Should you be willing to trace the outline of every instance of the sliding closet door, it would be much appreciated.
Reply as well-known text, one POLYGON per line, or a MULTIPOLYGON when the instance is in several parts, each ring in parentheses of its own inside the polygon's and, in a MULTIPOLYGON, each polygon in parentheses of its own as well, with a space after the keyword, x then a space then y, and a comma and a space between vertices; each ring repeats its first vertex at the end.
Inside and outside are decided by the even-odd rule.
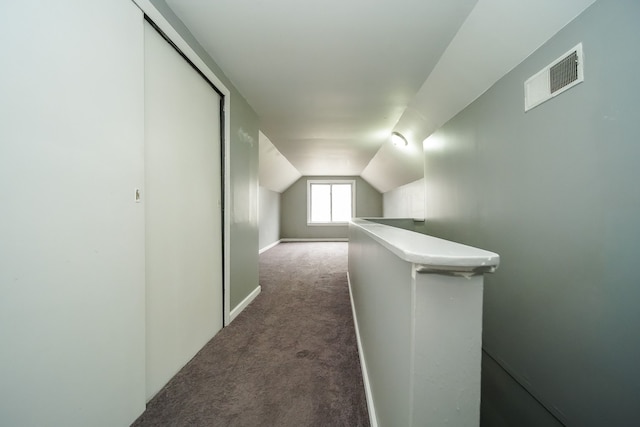
POLYGON ((178 53, 151 25, 145 22, 145 191, 143 195, 146 219, 146 386, 147 400, 154 396, 166 383, 175 374, 222 328, 223 310, 221 197, 220 96, 178 53))

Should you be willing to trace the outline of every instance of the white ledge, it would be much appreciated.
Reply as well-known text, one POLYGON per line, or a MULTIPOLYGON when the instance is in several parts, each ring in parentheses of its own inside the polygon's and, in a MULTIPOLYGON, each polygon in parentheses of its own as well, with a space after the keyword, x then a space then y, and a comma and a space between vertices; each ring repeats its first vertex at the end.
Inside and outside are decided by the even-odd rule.
POLYGON ((492 252, 407 230, 361 219, 354 219, 350 221, 350 225, 359 228, 400 258, 411 263, 420 265, 418 272, 440 271, 445 272, 493 272, 499 264, 499 255, 492 252))

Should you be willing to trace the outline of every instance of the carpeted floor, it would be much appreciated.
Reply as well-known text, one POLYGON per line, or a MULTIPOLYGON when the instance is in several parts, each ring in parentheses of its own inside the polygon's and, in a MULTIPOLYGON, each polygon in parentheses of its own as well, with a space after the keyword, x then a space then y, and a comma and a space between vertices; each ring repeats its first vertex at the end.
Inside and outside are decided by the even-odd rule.
POLYGON ((260 255, 260 283, 263 292, 231 324, 216 335, 170 382, 147 406, 145 413, 135 422, 135 426, 368 426, 369 422, 347 283, 347 242, 283 243, 260 255))

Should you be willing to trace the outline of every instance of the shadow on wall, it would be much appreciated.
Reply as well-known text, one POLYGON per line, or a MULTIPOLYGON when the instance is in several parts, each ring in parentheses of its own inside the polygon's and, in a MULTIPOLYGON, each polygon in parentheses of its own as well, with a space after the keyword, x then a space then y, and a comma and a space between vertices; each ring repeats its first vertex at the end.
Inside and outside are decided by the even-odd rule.
POLYGON ((480 423, 481 427, 563 427, 563 424, 534 399, 530 394, 495 361, 483 350, 482 355, 481 412, 480 423))
POLYGON ((387 225, 411 231, 427 235, 429 235, 426 221, 410 218, 362 218, 364 219, 381 224, 387 225))

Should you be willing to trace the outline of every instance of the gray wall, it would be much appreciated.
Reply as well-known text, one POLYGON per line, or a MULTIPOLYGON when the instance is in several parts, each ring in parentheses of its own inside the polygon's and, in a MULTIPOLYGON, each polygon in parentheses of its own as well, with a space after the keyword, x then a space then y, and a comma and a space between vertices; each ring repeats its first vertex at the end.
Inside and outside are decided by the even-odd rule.
POLYGON ((280 239, 280 228, 281 194, 270 190, 261 186, 259 188, 259 248, 263 249, 276 242, 280 239))
POLYGON ((230 306, 232 310, 246 298, 258 285, 258 253, 259 249, 258 218, 258 160, 259 156, 258 145, 258 122, 256 114, 243 98, 232 93, 231 106, 231 143, 230 164, 231 188, 230 203, 231 219, 230 240, 231 246, 230 255, 230 306))
MULTIPOLYGON (((639 1, 600 0, 436 133, 441 148, 425 152, 427 221, 431 234, 500 253, 501 267, 486 279, 484 321, 484 349, 566 424, 585 426, 637 424, 640 391, 640 341, 638 337, 640 289, 637 268, 640 245, 640 200, 638 162, 640 155, 640 87, 637 81, 640 58, 639 1), (523 81, 580 42, 584 42, 585 82, 528 112, 523 112, 523 81)), ((483 406, 500 398, 490 393, 483 395, 483 406)))
POLYGON ((231 140, 230 169, 231 204, 227 208, 231 212, 230 237, 231 245, 229 257, 230 257, 230 306, 232 310, 258 286, 258 217, 257 213, 258 195, 258 119, 256 114, 215 62, 206 52, 180 20, 175 15, 163 0, 150 0, 176 30, 189 44, 231 92, 230 131, 231 140))
POLYGON ((355 217, 382 217, 382 195, 363 179, 359 177, 349 177, 304 176, 282 193, 281 206, 281 238, 348 238, 348 226, 307 226, 307 181, 315 179, 356 179, 356 208, 355 217))

